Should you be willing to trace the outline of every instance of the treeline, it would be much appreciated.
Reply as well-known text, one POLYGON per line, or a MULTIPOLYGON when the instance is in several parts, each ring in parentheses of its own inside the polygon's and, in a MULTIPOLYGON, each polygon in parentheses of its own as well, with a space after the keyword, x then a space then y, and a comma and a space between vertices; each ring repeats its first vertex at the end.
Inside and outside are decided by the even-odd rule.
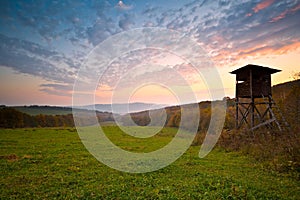
MULTIPOLYGON (((74 127, 75 125, 74 121, 73 114, 57 115, 51 115, 39 114, 33 116, 19 111, 12 107, 0 106, 0 128, 23 128, 46 127, 74 127)), ((96 111, 97 118, 95 120, 95 111, 81 110, 79 114, 81 114, 77 118, 77 125, 82 126, 89 126, 94 125, 98 123, 109 121, 113 121, 113 114, 106 112, 100 112, 96 111)))
MULTIPOLYGON (((192 127, 198 126, 198 132, 206 132, 209 128, 211 117, 211 103, 212 102, 208 101, 180 106, 174 106, 156 110, 150 112, 146 111, 135 113, 128 114, 120 117, 119 121, 122 121, 123 125, 130 126, 136 124, 140 126, 146 126, 150 124, 155 126, 156 125, 160 125, 163 118, 162 112, 166 114, 166 118, 164 126, 169 127, 176 127, 176 128, 180 127, 187 130, 192 127), (181 120, 182 110, 185 114, 185 120, 183 121, 181 120), (195 115, 199 115, 200 113, 200 117, 199 121, 195 121, 195 115)), ((224 101, 227 101, 228 109, 227 107, 226 118, 224 126, 225 129, 233 129, 235 125, 235 119, 234 115, 235 113, 234 104, 234 100, 228 98, 224 98, 224 101)), ((215 101, 214 104, 222 107, 225 103, 222 101, 215 101)), ((214 119, 217 120, 222 120, 220 119, 214 119)), ((217 112, 219 110, 214 110, 217 112)))
POLYGON ((0 128, 19 128, 40 127, 72 127, 74 126, 74 122, 72 114, 64 115, 45 115, 41 114, 34 116, 29 115, 16 110, 16 109, 8 107, 2 107, 0 110, 0 128))

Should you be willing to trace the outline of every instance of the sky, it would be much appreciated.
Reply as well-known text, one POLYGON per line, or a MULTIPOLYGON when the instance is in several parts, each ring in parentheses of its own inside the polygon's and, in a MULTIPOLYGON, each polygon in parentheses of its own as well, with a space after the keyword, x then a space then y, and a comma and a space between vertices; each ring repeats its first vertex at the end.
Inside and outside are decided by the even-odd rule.
MULTIPOLYGON (((188 103, 194 99, 198 101, 209 100, 214 92, 221 91, 225 96, 234 97, 235 85, 235 77, 229 72, 250 63, 283 70, 272 76, 272 85, 292 80, 293 74, 300 71, 299 57, 300 53, 300 0, 263 0, 249 1, 217 0, 213 1, 203 0, 142 1, 126 0, 122 1, 86 0, 66 0, 62 1, 34 0, 0 0, 0 104, 11 105, 71 105, 76 81, 89 80, 92 88, 81 88, 81 94, 93 95, 96 103, 105 103, 142 102, 166 104, 188 103), (152 40, 164 42, 157 48, 130 49, 122 54, 115 53, 135 43, 140 29, 153 30, 173 30, 174 35, 161 31, 159 35, 154 31, 152 40), (179 35, 200 46, 200 50, 187 52, 183 58, 182 50, 169 49, 167 44, 179 35), (216 68, 224 87, 206 86, 219 77, 214 73, 209 77, 201 77, 196 69, 207 70, 216 68), (192 65, 190 58, 200 54, 202 67, 192 65), (102 54, 111 58, 105 66, 102 54), (84 70, 90 73, 95 70, 92 77, 85 76, 84 70), (191 96, 195 97, 188 99, 180 100, 181 96, 191 96), (99 64, 91 66, 86 65, 97 62, 99 64), (191 90, 186 89, 187 85, 191 90)), ((183 39, 179 45, 183 50, 186 46, 183 39)), ((90 103, 82 99, 82 104, 90 103)))

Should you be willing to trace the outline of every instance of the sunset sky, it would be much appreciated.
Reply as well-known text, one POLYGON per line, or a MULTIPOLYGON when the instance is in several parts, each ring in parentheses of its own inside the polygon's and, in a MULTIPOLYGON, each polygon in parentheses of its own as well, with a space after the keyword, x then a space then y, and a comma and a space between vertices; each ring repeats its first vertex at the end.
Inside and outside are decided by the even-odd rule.
MULTIPOLYGON (((272 76, 272 85, 292 80, 292 75, 300 70, 300 0, 265 0, 248 1, 218 0, 214 1, 202 0, 141 1, 127 0, 122 1, 84 0, 51 1, 41 0, 20 0, 0 0, 0 24, 0 104, 13 105, 29 105, 33 104, 48 105, 71 105, 74 82, 83 63, 89 58, 90 52, 104 41, 120 33, 146 27, 156 27, 169 29, 181 33, 195 41, 203 50, 220 74, 226 96, 234 97, 235 77, 228 72, 250 63, 283 70, 272 76)), ((101 86, 96 90, 96 103, 122 102, 121 98, 115 96, 127 91, 127 87, 135 85, 134 91, 129 98, 131 102, 148 102, 166 104, 177 104, 176 94, 163 85, 171 85, 175 88, 179 88, 181 78, 185 79, 192 89, 198 101, 209 99, 204 82, 195 77, 195 72, 186 60, 169 52, 160 52, 156 49, 146 49, 138 51, 130 52, 115 59, 107 66, 99 71, 105 71, 102 76, 96 79, 101 86), (161 85, 149 84, 155 75, 155 81, 166 81, 161 85), (123 75, 130 71, 130 78, 122 82, 123 75), (115 89, 116 84, 122 85, 120 90, 115 89), (131 78, 136 82, 131 84, 131 78), (177 72, 172 74, 172 70, 177 72), (116 99, 112 100, 114 95, 116 99)))

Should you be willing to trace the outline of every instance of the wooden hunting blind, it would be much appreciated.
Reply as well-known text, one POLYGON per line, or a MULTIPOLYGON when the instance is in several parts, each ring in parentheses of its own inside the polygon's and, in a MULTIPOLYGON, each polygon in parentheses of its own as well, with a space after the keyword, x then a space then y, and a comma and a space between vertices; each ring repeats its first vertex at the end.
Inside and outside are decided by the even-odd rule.
POLYGON ((272 99, 271 76, 273 74, 281 71, 281 70, 255 65, 249 64, 245 66, 235 70, 229 73, 236 75, 236 128, 240 128, 243 124, 247 124, 249 129, 253 130, 262 126, 274 127, 274 122, 281 131, 283 127, 278 120, 275 115, 275 108, 277 108, 276 111, 280 113, 281 119, 286 124, 287 124, 280 112, 273 99, 272 99))

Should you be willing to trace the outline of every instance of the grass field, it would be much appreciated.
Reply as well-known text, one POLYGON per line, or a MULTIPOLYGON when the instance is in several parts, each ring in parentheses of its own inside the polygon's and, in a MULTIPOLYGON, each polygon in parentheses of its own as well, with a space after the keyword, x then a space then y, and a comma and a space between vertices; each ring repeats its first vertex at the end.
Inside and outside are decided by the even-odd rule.
MULTIPOLYGON (((216 149, 203 159, 198 158, 199 147, 191 147, 184 155, 171 165, 163 169, 154 172, 142 174, 133 174, 116 171, 97 161, 84 147, 74 129, 60 129, 18 129, 12 130, 4 129, 0 130, 0 154, 1 186, 0 199, 112 199, 296 199, 300 197, 300 187, 298 181, 286 174, 281 174, 264 169, 250 159, 237 153, 224 151, 220 149, 216 149)), ((121 147, 131 151, 149 151, 167 144, 175 133, 177 129, 167 128, 159 134, 149 139, 139 139, 138 143, 130 137, 126 136, 115 126, 106 126, 105 130, 107 135, 121 147)))

